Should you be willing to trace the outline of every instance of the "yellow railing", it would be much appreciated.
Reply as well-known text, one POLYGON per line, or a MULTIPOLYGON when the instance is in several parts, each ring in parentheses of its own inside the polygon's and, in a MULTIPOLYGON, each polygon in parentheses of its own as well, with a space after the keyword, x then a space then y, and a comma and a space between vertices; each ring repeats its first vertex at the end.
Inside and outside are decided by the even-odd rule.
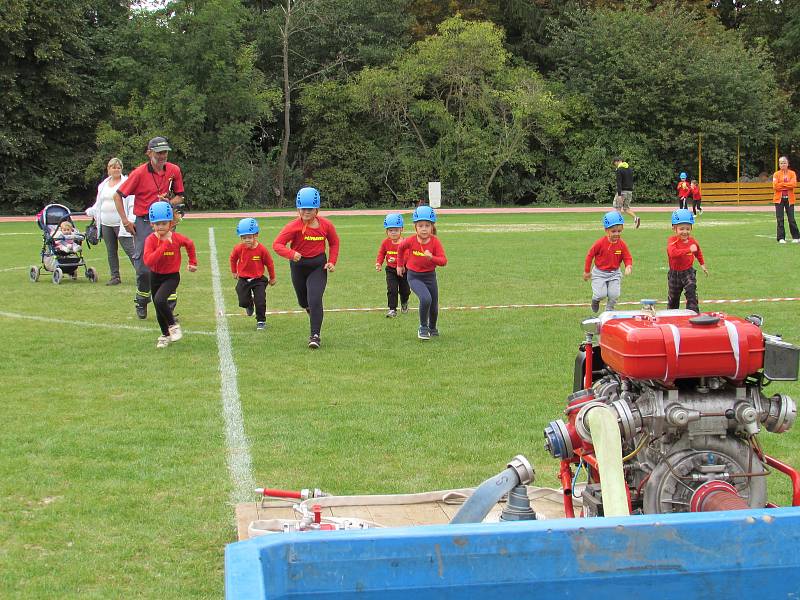
POLYGON ((773 192, 772 181, 766 182, 701 183, 702 202, 722 204, 760 204, 773 203, 773 192))

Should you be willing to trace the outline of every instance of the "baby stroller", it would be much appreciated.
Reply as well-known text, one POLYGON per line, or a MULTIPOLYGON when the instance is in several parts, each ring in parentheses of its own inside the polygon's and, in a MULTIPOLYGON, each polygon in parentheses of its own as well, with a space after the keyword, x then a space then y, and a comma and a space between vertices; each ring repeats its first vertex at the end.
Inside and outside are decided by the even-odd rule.
POLYGON ((78 269, 83 266, 86 278, 93 283, 97 281, 98 277, 96 270, 92 267, 87 267, 82 255, 82 247, 81 242, 85 239, 90 246, 92 241, 91 237, 77 232, 67 241, 57 240, 57 235, 63 222, 73 223, 70 210, 65 206, 58 204, 49 204, 37 216, 36 221, 43 234, 43 243, 41 251, 41 266, 31 266, 29 272, 31 282, 37 282, 42 269, 52 273, 52 282, 59 285, 65 275, 69 275, 75 281, 78 277, 78 269))

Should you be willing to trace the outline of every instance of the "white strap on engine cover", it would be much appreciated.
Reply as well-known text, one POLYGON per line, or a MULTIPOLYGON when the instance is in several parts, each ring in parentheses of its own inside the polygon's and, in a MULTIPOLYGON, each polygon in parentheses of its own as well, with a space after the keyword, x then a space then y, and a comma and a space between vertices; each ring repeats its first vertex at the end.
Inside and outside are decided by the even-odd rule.
POLYGON ((734 379, 739 379, 741 378, 740 374, 741 364, 739 332, 735 324, 727 320, 723 320, 725 325, 731 345, 732 352, 735 360, 735 370, 733 376, 734 379))

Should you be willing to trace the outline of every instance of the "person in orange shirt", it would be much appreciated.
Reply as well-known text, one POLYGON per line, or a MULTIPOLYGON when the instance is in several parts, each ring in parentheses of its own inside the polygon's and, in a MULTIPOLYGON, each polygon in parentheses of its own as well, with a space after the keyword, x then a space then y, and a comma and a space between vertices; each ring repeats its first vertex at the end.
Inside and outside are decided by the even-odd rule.
POLYGON ((777 224, 777 242, 785 244, 784 212, 786 212, 793 243, 800 243, 800 231, 797 226, 794 215, 795 195, 795 188, 797 184, 797 177, 795 172, 789 168, 789 161, 785 155, 779 158, 779 170, 775 172, 773 176, 774 201, 777 224))

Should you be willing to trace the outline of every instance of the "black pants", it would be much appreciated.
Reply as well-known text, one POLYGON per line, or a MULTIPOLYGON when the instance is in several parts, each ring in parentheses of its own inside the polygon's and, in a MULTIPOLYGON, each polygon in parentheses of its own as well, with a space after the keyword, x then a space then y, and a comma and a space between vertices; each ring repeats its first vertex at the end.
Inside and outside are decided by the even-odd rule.
POLYGON ((794 215, 794 205, 790 205, 787 197, 779 203, 775 204, 775 208, 777 224, 777 240, 779 241, 785 239, 784 216, 784 212, 785 210, 789 224, 790 232, 793 239, 797 239, 800 238, 800 232, 796 223, 794 215))
POLYGON ((420 326, 435 329, 438 321, 438 285, 435 271, 425 272, 419 272, 408 270, 408 281, 411 289, 419 299, 419 312, 420 326))
POLYGON ((679 197, 678 200, 678 208, 681 209, 687 209, 688 207, 688 197, 679 197))
POLYGON ((688 269, 679 271, 670 269, 668 273, 668 296, 667 303, 669 309, 677 309, 680 305, 680 297, 682 292, 685 292, 686 304, 686 308, 699 313, 696 278, 696 271, 693 267, 688 269))
POLYGON ((265 322, 266 318, 266 287, 268 282, 264 277, 249 279, 240 277, 237 282, 236 289, 240 308, 249 308, 254 307, 257 322, 265 322))
POLYGON ((701 199, 697 199, 693 200, 693 215, 697 215, 698 211, 702 211, 701 206, 701 199))
POLYGON ((175 294, 180 281, 180 272, 165 274, 149 271, 149 285, 152 295, 152 300, 156 310, 156 315, 163 336, 169 335, 168 327, 175 325, 175 320, 172 308, 170 304, 169 298, 175 294))
POLYGON ((396 268, 387 266, 385 272, 387 287, 387 292, 388 308, 391 310, 397 310, 398 306, 398 294, 400 299, 400 303, 403 305, 407 304, 410 296, 410 288, 408 280, 406 276, 398 276, 396 268))
POLYGON ((297 262, 290 262, 290 270, 292 282, 299 305, 308 311, 310 318, 310 335, 320 335, 323 318, 323 306, 322 299, 327 283, 328 272, 323 268, 327 261, 327 256, 323 253, 315 257, 309 258, 302 258, 297 262))

